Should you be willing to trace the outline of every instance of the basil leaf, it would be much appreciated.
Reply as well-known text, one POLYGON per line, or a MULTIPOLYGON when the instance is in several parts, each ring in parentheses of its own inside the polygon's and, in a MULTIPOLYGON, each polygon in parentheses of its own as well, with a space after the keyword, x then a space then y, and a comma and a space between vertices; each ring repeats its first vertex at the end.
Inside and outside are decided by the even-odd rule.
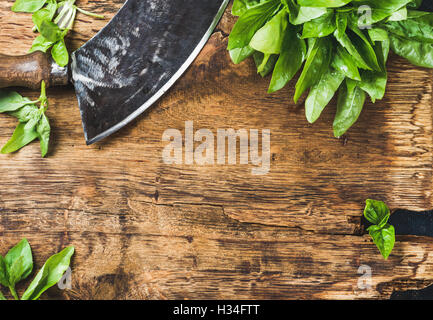
POLYGON ((5 260, 8 271, 9 277, 9 285, 13 286, 20 281, 25 279, 29 276, 32 271, 33 267, 33 261, 31 249, 27 239, 22 239, 16 246, 9 250, 9 251, 5 257, 5 260))
POLYGON ((387 81, 387 72, 379 72, 363 70, 361 73, 361 77, 362 79, 359 84, 359 87, 363 90, 368 93, 373 103, 384 98, 385 93, 387 81))
POLYGON ((233 49, 229 51, 230 56, 233 63, 238 64, 240 63, 249 57, 256 51, 249 46, 245 46, 247 47, 233 49))
POLYGON ((47 20, 43 20, 41 23, 40 28, 40 32, 43 37, 49 41, 54 42, 56 42, 62 39, 62 31, 56 24, 52 22, 47 20))
POLYGON ((302 7, 301 5, 297 11, 296 15, 292 13, 290 22, 294 25, 300 25, 307 22, 320 17, 326 14, 329 11, 325 8, 313 7, 302 7))
POLYGON ((17 151, 28 144, 35 140, 38 136, 37 132, 34 129, 30 130, 25 130, 26 123, 19 123, 10 139, 1 150, 1 153, 4 154, 12 153, 17 151))
POLYGON ((232 15, 236 16, 240 16, 250 8, 256 5, 261 1, 259 0, 234 0, 232 8, 232 15))
POLYGON ((295 103, 297 103, 302 94, 309 88, 316 84, 324 73, 328 70, 332 54, 333 45, 329 38, 314 38, 309 40, 309 49, 307 55, 307 59, 304 68, 298 81, 295 87, 296 87, 294 99, 295 103))
POLYGON ((22 107, 28 103, 29 103, 29 100, 24 98, 16 92, 0 90, 0 113, 6 112, 10 112, 15 111, 22 107))
POLYGON ((32 20, 35 25, 37 30, 39 31, 44 20, 51 21, 53 18, 56 12, 57 7, 57 3, 51 2, 47 5, 47 7, 37 11, 32 15, 32 20))
POLYGON ((281 52, 281 48, 285 31, 288 23, 287 18, 287 10, 282 10, 276 15, 261 28, 255 34, 251 40, 249 46, 255 50, 261 52, 265 54, 278 54, 281 52))
POLYGON ((309 7, 322 7, 333 8, 340 7, 344 6, 352 1, 353 0, 298 0, 298 4, 302 6, 309 7))
POLYGON ((45 157, 48 151, 50 135, 51 128, 50 127, 49 121, 45 114, 42 114, 41 118, 38 123, 36 129, 40 142, 41 156, 45 157))
POLYGON ((69 266, 71 258, 74 252, 74 247, 68 247, 60 252, 52 256, 47 260, 43 266, 22 296, 22 300, 37 300, 43 292, 57 283, 62 277, 65 272, 69 266))
POLYGON ((27 122, 32 119, 38 116, 39 110, 36 105, 32 104, 29 104, 15 111, 7 113, 10 115, 15 117, 21 122, 27 122))
POLYGON ((0 255, 0 284, 1 284, 6 287, 9 287, 9 276, 8 274, 6 262, 4 257, 0 255))
POLYGON ((310 123, 314 123, 320 116, 322 112, 331 100, 345 78, 344 74, 341 73, 332 69, 329 69, 328 72, 324 73, 317 84, 312 87, 308 96, 306 100, 305 105, 306 118, 310 123))
POLYGON ((15 12, 24 12, 31 13, 36 11, 42 8, 45 4, 47 0, 16 0, 14 4, 11 9, 15 12))
POLYGON ((275 66, 273 73, 272 78, 268 92, 271 93, 281 89, 291 80, 301 67, 306 55, 306 46, 305 41, 299 38, 295 29, 290 27, 285 30, 281 53, 275 66))
POLYGON ((335 137, 339 137, 343 135, 357 120, 362 110, 366 97, 365 93, 357 84, 357 82, 346 78, 346 85, 341 87, 340 88, 337 107, 337 112, 333 123, 334 133, 335 137))
POLYGON ((398 36, 417 41, 425 43, 433 43, 433 14, 432 13, 416 18, 409 19, 402 21, 390 21, 383 25, 388 31, 398 36))
POLYGON ((371 41, 365 33, 358 27, 356 22, 352 19, 350 19, 348 24, 350 31, 347 33, 351 34, 351 38, 353 43, 356 48, 357 52, 358 52, 364 57, 363 59, 372 70, 382 71, 377 57, 371 41))
POLYGON ((408 11, 406 7, 403 8, 393 13, 388 19, 388 21, 403 21, 407 19, 408 17, 408 11))
POLYGON ((382 41, 389 41, 389 38, 388 33, 386 30, 379 28, 372 28, 368 30, 368 33, 370 38, 373 42, 382 41))
POLYGON ((32 46, 29 51, 29 53, 31 53, 37 51, 47 52, 53 45, 54 43, 48 40, 41 35, 40 35, 34 39, 32 46))
POLYGON ((328 10, 327 13, 318 18, 312 20, 305 23, 303 27, 303 31, 302 36, 303 39, 308 38, 324 37, 329 35, 333 33, 337 28, 336 23, 336 18, 334 10, 328 10))
POLYGON ((373 8, 377 8, 382 9, 389 10, 394 12, 400 9, 413 1, 414 0, 353 0, 354 5, 356 3, 364 4, 368 5, 373 8))
POLYGON ((375 225, 368 227, 368 231, 374 242, 378 248, 385 260, 387 260, 389 256, 393 249, 395 242, 395 228, 391 225, 387 224, 382 227, 375 225))
POLYGON ((375 46, 375 50, 378 58, 380 61, 381 68, 386 71, 379 72, 363 70, 361 73, 362 80, 359 83, 359 87, 368 93, 373 103, 377 100, 383 98, 385 94, 387 82, 387 73, 386 69, 385 64, 387 60, 389 51, 389 39, 381 42, 377 42, 375 46))
POLYGON ((366 205, 364 211, 364 217, 370 222, 376 225, 384 226, 388 221, 390 214, 390 210, 386 204, 384 202, 370 199, 366 199, 366 205))
POLYGON ((238 20, 232 30, 229 37, 228 50, 239 48, 243 48, 247 46, 250 42, 256 32, 270 19, 281 4, 280 0, 268 0, 263 2, 258 5, 253 7, 244 13, 238 20))
POLYGON ((60 67, 64 67, 68 64, 69 60, 69 55, 65 44, 64 39, 62 39, 59 41, 52 47, 51 54, 54 60, 60 67))
POLYGON ((260 52, 256 51, 253 55, 254 60, 256 64, 258 72, 262 77, 264 77, 271 73, 274 68, 275 65, 278 58, 278 55, 272 55, 266 54, 266 55, 260 52))
POLYGON ((433 43, 426 43, 401 37, 391 33, 389 34, 390 40, 391 48, 393 52, 400 56, 405 58, 415 65, 418 66, 430 68, 433 68, 433 43))
POLYGON ((343 74, 347 77, 354 80, 360 81, 361 77, 355 60, 352 57, 347 51, 347 50, 342 47, 338 44, 334 58, 331 64, 333 68, 343 74))

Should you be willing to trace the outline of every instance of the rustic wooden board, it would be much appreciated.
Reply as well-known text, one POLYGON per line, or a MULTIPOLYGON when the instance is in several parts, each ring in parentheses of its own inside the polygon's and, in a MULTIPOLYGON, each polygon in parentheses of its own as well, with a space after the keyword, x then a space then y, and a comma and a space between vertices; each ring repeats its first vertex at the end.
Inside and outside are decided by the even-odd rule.
MULTIPOLYGON (((73 263, 73 291, 51 289, 49 297, 78 298, 150 299, 239 298, 387 298, 396 289, 421 288, 433 282, 433 244, 428 238, 398 237, 395 250, 388 261, 383 261, 360 225, 364 200, 370 197, 384 200, 393 208, 420 210, 432 208, 432 135, 433 71, 414 67, 394 55, 389 63, 390 81, 386 98, 374 105, 369 103, 357 123, 344 139, 333 139, 331 126, 336 104, 331 105, 317 124, 309 125, 305 119, 303 106, 292 103, 293 85, 273 95, 265 94, 269 80, 258 77, 251 60, 234 67, 226 53, 227 36, 234 21, 228 10, 214 35, 193 65, 172 90, 147 113, 125 129, 99 144, 85 147, 79 112, 72 87, 49 89, 51 106, 48 112, 53 128, 53 142, 48 158, 40 159, 37 142, 13 155, 0 157, 2 184, 0 195, 0 254, 21 238, 26 236, 32 244, 39 267, 50 254, 67 245, 77 246, 73 263), (162 133, 169 128, 184 130, 185 121, 194 121, 195 128, 206 128, 216 133, 217 128, 252 129, 271 129, 271 172, 263 176, 251 176, 252 165, 165 165, 162 160, 162 133), (373 271, 373 289, 364 291, 357 288, 358 266, 368 264, 373 271)), ((0 52, 4 54, 25 54, 34 38, 30 15, 10 13, 11 0, 0 2, 0 52)), ((70 41, 70 48, 77 48, 107 23, 80 15, 70 41)), ((83 8, 112 16, 124 1, 77 1, 83 8)), ((15 120, 3 115, 0 119, 0 144, 5 143, 13 130, 15 120)), ((34 98, 38 93, 20 89, 21 94, 34 98)))

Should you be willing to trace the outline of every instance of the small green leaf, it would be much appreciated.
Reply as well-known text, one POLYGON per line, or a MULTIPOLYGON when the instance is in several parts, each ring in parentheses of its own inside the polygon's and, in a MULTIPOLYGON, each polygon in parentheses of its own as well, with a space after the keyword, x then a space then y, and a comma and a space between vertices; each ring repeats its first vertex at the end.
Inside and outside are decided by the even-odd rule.
POLYGON ((294 76, 299 70, 301 68, 306 56, 306 45, 305 41, 299 38, 294 28, 288 27, 285 32, 284 39, 282 46, 282 51, 275 66, 272 77, 268 92, 271 93, 282 89, 294 76))
POLYGON ((308 38, 312 38, 323 37, 327 36, 331 34, 337 29, 336 22, 335 12, 332 10, 328 10, 327 13, 320 17, 305 23, 303 27, 303 31, 302 36, 303 39, 308 38))
POLYGON ((394 34, 390 34, 391 49, 398 55, 405 58, 410 61, 414 65, 422 67, 433 68, 433 43, 423 42, 402 37, 394 34))
POLYGON ((0 290, 0 301, 4 301, 7 300, 4 296, 2 292, 0 290))
POLYGON ((335 137, 341 137, 357 120, 363 108, 365 102, 366 96, 365 92, 358 86, 356 82, 350 79, 346 79, 346 85, 340 86, 337 108, 337 112, 333 124, 334 133, 335 137))
POLYGON ((39 110, 37 106, 33 104, 29 104, 15 111, 9 112, 7 113, 12 116, 13 116, 19 120, 21 122, 27 122, 31 119, 37 116, 39 112, 39 110))
POLYGON ((32 13, 37 11, 43 7, 47 1, 48 0, 16 0, 14 4, 11 9, 15 12, 23 12, 32 13))
POLYGON ((287 18, 287 10, 282 10, 276 15, 260 29, 256 32, 252 39, 250 43, 250 47, 265 54, 280 54, 284 36, 286 28, 288 23, 287 18))
POLYGON ((308 50, 306 63, 295 87, 296 87, 294 99, 295 103, 297 103, 302 94, 308 89, 315 85, 320 79, 323 74, 328 70, 331 58, 332 57, 333 45, 332 41, 326 37, 324 38, 315 38, 309 39, 309 50, 308 50))
POLYGON ((334 58, 331 64, 334 69, 339 71, 347 77, 351 79, 359 81, 361 80, 361 76, 355 60, 352 57, 347 51, 347 50, 342 47, 338 44, 334 58))
POLYGON ((48 151, 49 146, 50 132, 50 126, 49 121, 45 114, 42 114, 42 116, 37 125, 36 130, 38 134, 38 137, 40 141, 40 145, 41 153, 42 157, 45 157, 48 151))
POLYGON ((256 51, 253 55, 254 61, 255 61, 258 72, 262 77, 264 77, 271 73, 273 70, 278 58, 278 55, 264 55, 263 53, 256 51))
POLYGON ((334 96, 336 92, 345 78, 343 74, 338 71, 333 70, 329 68, 328 72, 324 73, 318 83, 313 86, 310 91, 305 103, 306 118, 310 123, 314 123, 318 119, 325 108, 334 96))
POLYGON ((20 281, 25 279, 29 276, 32 271, 33 267, 33 261, 31 249, 27 239, 22 239, 16 246, 9 250, 9 251, 5 257, 6 267, 7 265, 9 276, 9 285, 13 286, 20 281))
POLYGON ((51 54, 54 60, 59 66, 64 67, 68 64, 69 60, 69 55, 65 44, 64 39, 62 39, 59 41, 52 47, 51 54))
POLYGON ((255 50, 250 47, 251 46, 247 46, 243 48, 238 48, 230 50, 229 52, 231 59, 235 65, 240 63, 249 57, 253 54, 255 50))
POLYGON ((9 91, 0 90, 0 113, 6 112, 10 112, 15 111, 22 107, 29 102, 28 99, 23 98, 22 96, 17 93, 12 91, 7 92, 9 91))
POLYGON ((367 200, 366 201, 366 205, 364 211, 364 217, 370 222, 376 225, 382 226, 386 224, 388 221, 390 214, 390 210, 386 204, 384 202, 370 199, 369 199, 367 200))
MULTIPOLYGON (((297 13, 295 18, 294 19, 294 14, 292 12, 290 16, 291 18, 290 20, 293 25, 300 25, 312 20, 316 19, 326 14, 327 13, 327 9, 326 8, 314 7, 306 7, 302 6, 298 8, 297 13)), ((293 8, 292 11, 294 11, 293 8)))
POLYGON ((52 256, 47 260, 43 266, 22 296, 22 300, 35 300, 39 298, 41 294, 54 285, 61 279, 64 273, 70 265, 70 260, 74 252, 74 247, 67 247, 62 251, 52 256))
POLYGON ((232 14, 235 16, 240 16, 247 11, 247 10, 260 2, 260 0, 234 0, 232 8, 232 14))
POLYGON ((5 145, 1 150, 1 153, 6 154, 15 152, 35 140, 38 136, 37 132, 33 129, 31 130, 27 130, 25 129, 26 125, 25 123, 19 123, 16 128, 11 138, 5 145))
POLYGON ((394 246, 395 240, 395 230, 393 226, 388 223, 390 215, 390 211, 388 207, 384 202, 368 199, 364 210, 364 216, 367 220, 373 224, 367 229, 374 242, 377 246, 381 253, 384 258, 387 259, 391 252, 394 246))
POLYGON ((34 40, 29 52, 30 53, 37 51, 47 52, 53 45, 54 43, 46 39, 41 35, 38 35, 34 40))
POLYGON ((56 42, 62 39, 63 34, 62 30, 58 27, 58 25, 52 22, 47 20, 43 20, 40 26, 40 32, 42 36, 46 39, 51 42, 56 42))
POLYGON ((281 5, 280 0, 266 0, 254 7, 244 13, 238 20, 232 30, 229 37, 228 50, 239 48, 243 48, 247 46, 257 31, 272 17, 275 12, 281 5))
POLYGON ((375 225, 369 227, 368 229, 369 233, 385 260, 387 260, 389 256, 393 249, 395 242, 395 230, 393 226, 389 224, 387 224, 382 227, 375 225))
POLYGON ((48 6, 42 9, 35 12, 32 16, 32 20, 38 30, 40 30, 43 21, 51 21, 53 18, 56 12, 57 5, 54 3, 49 3, 48 6))

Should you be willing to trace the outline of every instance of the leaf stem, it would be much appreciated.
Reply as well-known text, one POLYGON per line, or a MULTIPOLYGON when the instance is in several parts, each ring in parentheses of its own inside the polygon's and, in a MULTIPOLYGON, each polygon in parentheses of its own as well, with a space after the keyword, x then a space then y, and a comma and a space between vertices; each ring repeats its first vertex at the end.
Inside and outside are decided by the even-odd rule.
POLYGON ((9 286, 10 291, 15 300, 19 300, 19 298, 14 286, 9 286))
POLYGON ((77 10, 82 13, 89 16, 96 18, 103 19, 105 19, 105 16, 93 13, 82 9, 78 7, 77 6, 77 10))

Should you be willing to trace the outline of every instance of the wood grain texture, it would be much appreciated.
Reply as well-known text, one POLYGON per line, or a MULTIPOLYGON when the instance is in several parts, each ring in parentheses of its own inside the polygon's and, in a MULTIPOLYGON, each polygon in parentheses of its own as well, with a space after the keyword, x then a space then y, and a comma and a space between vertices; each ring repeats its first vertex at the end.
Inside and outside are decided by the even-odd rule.
MULTIPOLYGON (((433 282, 433 244, 428 238, 398 237, 395 249, 388 261, 383 261, 361 226, 363 202, 369 197, 384 200, 393 208, 420 210, 432 208, 432 135, 433 71, 415 67, 394 55, 389 62, 390 81, 385 99, 375 104, 368 103, 358 122, 342 140, 333 138, 331 126, 336 102, 328 107, 320 121, 313 125, 306 123, 303 106, 292 103, 294 85, 269 96, 266 91, 269 80, 258 76, 251 60, 236 66, 231 63, 226 51, 227 35, 235 21, 228 9, 214 35, 188 72, 152 109, 129 126, 100 144, 85 147, 79 112, 72 87, 52 88, 48 91, 51 104, 48 113, 53 129, 51 151, 46 159, 41 159, 36 142, 16 154, 0 157, 2 184, 0 195, 0 253, 4 254, 20 238, 27 237, 33 246, 38 267, 51 254, 67 245, 77 246, 73 263, 73 287, 71 291, 50 290, 47 298, 173 299, 223 298, 292 299, 319 298, 388 298, 393 290, 420 288, 433 282), (162 162, 163 132, 169 128, 184 130, 185 121, 193 121, 195 128, 208 128, 215 134, 218 128, 271 130, 271 171, 265 176, 251 176, 252 165, 167 165, 162 162), (359 265, 372 267, 374 285, 370 291, 357 289, 359 265)), ((34 38, 30 15, 10 13, 12 1, 1 1, 0 10, 0 53, 25 54, 34 38)), ((70 38, 70 48, 77 48, 107 23, 80 15, 70 38)), ((76 1, 85 9, 112 16, 124 1, 76 1)), ((13 130, 16 121, 2 114, 0 118, 0 144, 5 143, 13 130)), ((39 93, 20 89, 23 96, 36 97, 39 93)))

